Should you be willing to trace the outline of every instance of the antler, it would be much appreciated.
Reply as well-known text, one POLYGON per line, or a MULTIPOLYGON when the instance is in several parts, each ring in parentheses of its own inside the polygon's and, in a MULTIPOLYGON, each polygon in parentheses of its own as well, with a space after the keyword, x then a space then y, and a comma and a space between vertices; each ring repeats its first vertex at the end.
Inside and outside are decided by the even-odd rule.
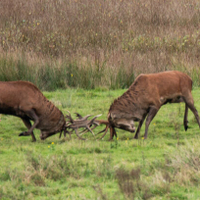
POLYGON ((104 120, 95 120, 96 124, 97 122, 99 126, 100 125, 102 124, 106 125, 105 129, 104 129, 101 131, 97 133, 97 135, 103 132, 105 133, 99 138, 99 140, 103 138, 106 134, 109 128, 110 130, 110 136, 109 141, 113 139, 114 135, 116 138, 117 136, 116 132, 114 128, 109 122, 110 121, 104 120))
MULTIPOLYGON (((80 136, 90 131, 96 140, 93 130, 98 126, 102 124, 106 125, 106 127, 101 131, 96 134, 97 135, 104 132, 104 133, 98 140, 102 139, 106 134, 109 128, 110 130, 110 139, 108 140, 112 140, 115 135, 117 138, 117 135, 114 128, 110 124, 107 120, 99 120, 95 119, 102 115, 101 114, 95 116, 90 120, 87 119, 92 115, 87 115, 84 117, 78 113, 75 113, 77 117, 77 119, 73 119, 71 116, 70 112, 68 110, 69 115, 66 115, 66 118, 70 119, 67 121, 65 127, 64 135, 66 138, 66 134, 67 132, 70 136, 70 139, 73 131, 75 131, 76 134, 78 138, 82 140, 87 140, 84 138, 80 136), (79 132, 78 131, 79 127, 80 128, 86 128, 79 132)), ((63 133, 60 133, 60 138, 62 134, 63 133)))
MULTIPOLYGON (((96 118, 102 115, 98 115, 94 117, 90 120, 87 119, 92 115, 88 115, 84 117, 83 118, 80 114, 76 113, 76 114, 78 118, 79 119, 74 120, 74 118, 73 120, 70 113, 68 110, 69 115, 65 115, 67 116, 65 117, 69 119, 68 123, 67 121, 65 127, 66 129, 67 131, 70 135, 71 138, 71 134, 74 130, 76 134, 79 138, 80 139, 85 140, 85 138, 82 138, 79 133, 78 130, 80 128, 85 128, 85 130, 83 130, 83 133, 86 129, 88 131, 86 132, 90 131, 93 135, 95 139, 95 135, 92 130, 95 128, 89 128, 93 125, 95 125, 95 127, 98 125, 95 121, 96 118), (71 129, 73 130, 69 131, 67 129, 71 129)), ((61 138, 61 133, 60 136, 61 138)))
POLYGON ((65 115, 67 116, 65 117, 69 119, 69 123, 73 123, 74 121, 71 116, 71 114, 68 110, 67 113, 68 111, 69 115, 65 115))

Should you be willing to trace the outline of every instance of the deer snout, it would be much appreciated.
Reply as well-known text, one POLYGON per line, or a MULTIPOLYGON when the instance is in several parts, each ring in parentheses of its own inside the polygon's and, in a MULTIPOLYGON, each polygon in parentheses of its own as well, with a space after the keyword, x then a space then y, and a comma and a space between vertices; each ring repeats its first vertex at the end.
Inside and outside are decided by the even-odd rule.
POLYGON ((43 140, 44 140, 48 137, 52 135, 52 134, 47 133, 49 132, 42 131, 40 135, 40 139, 43 140))
POLYGON ((135 131, 134 121, 131 119, 119 118, 121 119, 110 120, 110 122, 114 127, 118 128, 134 133, 135 131))
POLYGON ((49 137, 57 133, 57 131, 50 132, 46 131, 42 131, 40 135, 40 139, 43 140, 44 140, 49 137))

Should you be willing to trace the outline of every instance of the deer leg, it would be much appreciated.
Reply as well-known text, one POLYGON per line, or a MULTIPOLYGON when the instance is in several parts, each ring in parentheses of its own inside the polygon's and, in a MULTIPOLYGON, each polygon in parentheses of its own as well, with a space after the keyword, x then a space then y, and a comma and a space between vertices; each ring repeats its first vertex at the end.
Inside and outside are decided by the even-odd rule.
POLYGON ((186 132, 188 128, 188 122, 187 118, 188 114, 188 108, 187 104, 185 104, 185 108, 184 121, 184 128, 186 132))
POLYGON ((138 136, 140 132, 141 127, 148 113, 145 113, 139 123, 136 133, 134 137, 134 139, 138 139, 138 136))
POLYGON ((159 109, 155 108, 156 107, 151 107, 148 114, 145 124, 145 133, 144 137, 146 140, 148 133, 148 129, 149 125, 157 113, 159 109))
MULTIPOLYGON (((28 123, 26 119, 25 121, 25 125, 28 125, 28 131, 26 132, 21 133, 19 136, 23 136, 30 135, 32 136, 33 142, 37 140, 36 139, 33 133, 34 128, 36 128, 36 127, 39 123, 39 118, 36 114, 34 110, 29 110, 31 111, 26 112, 27 116, 34 121, 34 123, 31 127, 31 124, 29 124, 30 122, 28 123)), ((23 121, 24 123, 24 118, 23 121)))
POLYGON ((194 101, 192 97, 192 95, 190 95, 189 98, 184 98, 184 100, 187 105, 193 113, 196 119, 199 126, 200 128, 200 121, 198 113, 194 105, 194 101))
MULTIPOLYGON (((26 132, 23 132, 18 135, 21 136, 29 136, 31 133, 32 138, 32 141, 35 142, 36 140, 35 136, 34 135, 33 131, 30 133, 26 132)), ((29 119, 24 118, 20 118, 24 121, 23 122, 28 129, 32 128, 31 127, 31 124, 29 120, 29 119)))

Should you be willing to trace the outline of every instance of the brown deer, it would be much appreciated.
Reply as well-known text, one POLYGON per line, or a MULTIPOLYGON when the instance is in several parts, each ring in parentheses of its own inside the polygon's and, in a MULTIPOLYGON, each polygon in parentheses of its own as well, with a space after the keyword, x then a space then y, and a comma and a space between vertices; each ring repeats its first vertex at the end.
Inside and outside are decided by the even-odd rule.
POLYGON ((96 116, 91 120, 86 120, 90 115, 83 117, 77 113, 77 116, 80 118, 77 120, 73 120, 70 115, 65 117, 70 120, 66 122, 65 118, 63 114, 53 103, 49 101, 35 85, 29 82, 25 81, 21 81, 1 82, 0 80, 0 113, 5 114, 16 116, 21 118, 25 125, 28 129, 28 131, 20 133, 19 136, 27 136, 32 135, 32 141, 36 141, 33 131, 36 128, 41 130, 40 138, 43 140, 50 136, 60 132, 60 137, 63 131, 65 137, 67 132, 71 135, 70 129, 75 130, 77 136, 82 139, 78 132, 77 128, 84 128, 90 131, 94 135, 90 126, 94 126, 94 128, 100 124, 94 120, 100 115, 96 116), (32 126, 30 120, 34 122, 32 126))
POLYGON ((185 102, 184 127, 186 132, 188 125, 187 117, 188 113, 188 107, 192 111, 200 128, 200 121, 198 113, 194 105, 194 101, 191 93, 192 87, 192 80, 188 75, 178 71, 168 71, 164 72, 150 74, 140 74, 129 88, 124 94, 114 101, 109 110, 108 117, 110 132, 110 139, 116 136, 115 127, 132 132, 135 132, 134 121, 140 121, 134 138, 137 139, 140 132, 141 127, 146 117, 145 129, 145 133, 144 137, 146 140, 148 133, 148 128, 150 123, 153 119, 157 113, 161 106, 167 103, 174 103, 185 102))
POLYGON ((47 99, 35 85, 29 82, 25 81, 13 81, 9 82, 0 82, 0 113, 5 114, 13 115, 21 118, 28 129, 26 132, 22 132, 19 136, 26 136, 31 135, 34 142, 36 139, 33 132, 34 128, 37 128, 41 130, 40 138, 43 140, 50 136, 56 134, 54 133, 65 131, 66 127, 66 122, 64 117, 61 111, 51 102, 47 99), (31 126, 31 120, 34 122, 31 126))

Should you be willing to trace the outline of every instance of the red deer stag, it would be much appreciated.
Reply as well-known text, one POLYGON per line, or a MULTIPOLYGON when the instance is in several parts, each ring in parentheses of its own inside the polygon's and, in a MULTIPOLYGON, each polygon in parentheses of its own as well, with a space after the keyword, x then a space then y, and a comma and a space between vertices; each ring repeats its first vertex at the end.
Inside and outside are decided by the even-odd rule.
POLYGON ((53 103, 49 101, 35 85, 29 82, 25 81, 21 81, 1 82, 0 80, 0 113, 4 114, 13 115, 21 118, 28 129, 28 131, 20 133, 19 136, 27 136, 31 135, 33 141, 36 141, 33 131, 36 128, 41 130, 40 138, 43 140, 50 136, 60 132, 60 137, 63 130, 66 137, 66 132, 70 134, 72 133, 67 130, 70 129, 74 130, 79 138, 82 139, 79 134, 77 129, 82 127, 90 131, 94 134, 90 128, 91 125, 95 127, 100 124, 94 120, 99 116, 95 116, 91 121, 86 119, 90 116, 83 117, 79 115, 79 120, 72 120, 71 115, 67 116, 68 120, 67 123, 63 114, 53 103), (30 120, 34 122, 32 126, 30 120))
POLYGON ((181 72, 177 71, 168 71, 159 73, 151 74, 143 74, 139 75, 133 83, 125 93, 113 102, 109 109, 108 118, 110 129, 110 138, 111 140, 116 133, 114 127, 126 130, 131 132, 135 132, 134 121, 140 121, 134 138, 137 139, 140 132, 141 127, 146 117, 145 129, 145 133, 144 138, 147 138, 149 124, 153 119, 157 113, 161 106, 167 103, 174 103, 185 102, 184 127, 186 132, 188 125, 187 117, 188 113, 188 107, 192 111, 200 128, 200 121, 198 113, 194 105, 194 101, 191 93, 192 87, 192 82, 191 78, 187 75, 181 72))
POLYGON ((31 135, 34 142, 36 139, 33 132, 34 128, 37 128, 41 130, 40 138, 43 140, 50 136, 56 134, 54 133, 65 131, 66 126, 66 122, 64 117, 61 111, 50 102, 41 92, 36 86, 29 82, 25 81, 13 81, 9 82, 0 82, 0 113, 5 114, 13 115, 21 118, 28 129, 28 132, 23 132, 18 136, 26 136, 31 135), (34 121, 33 125, 31 125, 30 120, 34 121))

